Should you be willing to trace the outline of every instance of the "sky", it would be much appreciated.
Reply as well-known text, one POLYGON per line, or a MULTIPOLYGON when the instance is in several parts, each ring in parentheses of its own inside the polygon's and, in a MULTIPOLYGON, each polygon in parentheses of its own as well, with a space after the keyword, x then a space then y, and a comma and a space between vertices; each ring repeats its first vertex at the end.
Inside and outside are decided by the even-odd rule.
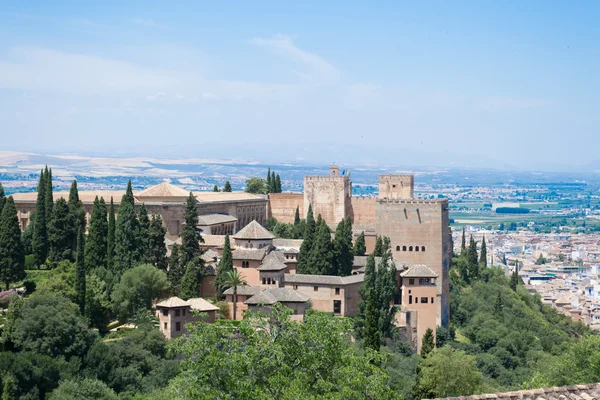
POLYGON ((109 155, 141 155, 157 157, 213 157, 285 162, 334 162, 350 164, 427 165, 554 170, 579 168, 600 170, 600 3, 595 1, 431 1, 413 2, 303 1, 291 2, 271 1, 207 2, 185 1, 12 1, 0 5, 0 150, 109 155))

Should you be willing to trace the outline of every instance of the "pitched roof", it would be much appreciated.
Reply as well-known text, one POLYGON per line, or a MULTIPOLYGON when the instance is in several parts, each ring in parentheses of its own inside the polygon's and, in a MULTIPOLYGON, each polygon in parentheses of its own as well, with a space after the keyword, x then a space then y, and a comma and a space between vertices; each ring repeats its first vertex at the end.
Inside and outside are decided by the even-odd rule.
POLYGON ((428 266, 420 264, 411 266, 407 271, 401 273, 401 277, 414 278, 435 278, 439 276, 431 270, 428 266))
POLYGON ((267 289, 253 296, 243 303, 251 305, 260 304, 267 304, 271 305, 277 302, 285 303, 290 302, 303 303, 309 300, 309 296, 292 289, 283 287, 285 288, 273 288, 267 289))
POLYGON ((498 399, 512 400, 521 399, 540 400, 547 399, 551 400, 558 399, 587 400, 600 399, 600 383, 581 385, 525 390, 488 394, 447 398, 448 400, 452 399, 471 400, 498 399))
POLYGON ((186 301, 193 310, 206 311, 216 311, 220 309, 218 307, 202 298, 193 298, 186 301))
POLYGON ((232 251, 232 259, 237 260, 256 260, 260 261, 264 258, 267 248, 259 249, 255 249, 237 248, 232 251))
MULTIPOLYGON (((238 286, 237 289, 237 294, 240 295, 254 295, 260 292, 261 291, 261 287, 257 286, 243 285, 245 286, 238 286)), ((230 288, 223 292, 226 295, 233 295, 233 288, 230 288)))
POLYGON ((273 241, 273 245, 278 248, 294 249, 298 249, 300 248, 303 241, 302 239, 292 239, 278 238, 274 238, 273 241))
POLYGON ((284 269, 288 266, 285 263, 285 257, 283 253, 279 251, 275 250, 270 252, 269 254, 265 256, 258 270, 265 271, 279 271, 284 269))
POLYGON ((275 235, 268 231, 255 220, 253 220, 241 230, 233 236, 235 239, 248 240, 273 239, 275 235))
POLYGON ((303 284, 307 284, 340 285, 345 285, 362 282, 364 281, 364 274, 352 275, 344 277, 337 276, 319 275, 297 274, 284 274, 284 283, 303 284))
POLYGON ((167 182, 163 182, 157 185, 152 186, 136 194, 135 197, 139 198, 148 197, 163 197, 186 198, 189 196, 189 192, 177 186, 171 184, 167 182))
POLYGON ((180 298, 176 296, 174 296, 170 298, 161 302, 156 305, 158 307, 168 308, 183 307, 187 307, 188 303, 180 298))
POLYGON ((228 214, 223 214, 215 213, 213 214, 200 215, 198 218, 198 226, 207 226, 226 223, 235 222, 239 219, 228 214))
POLYGON ((203 233, 202 237, 204 241, 203 243, 199 243, 201 247, 213 247, 222 248, 224 245, 225 239, 225 235, 204 235, 203 233))

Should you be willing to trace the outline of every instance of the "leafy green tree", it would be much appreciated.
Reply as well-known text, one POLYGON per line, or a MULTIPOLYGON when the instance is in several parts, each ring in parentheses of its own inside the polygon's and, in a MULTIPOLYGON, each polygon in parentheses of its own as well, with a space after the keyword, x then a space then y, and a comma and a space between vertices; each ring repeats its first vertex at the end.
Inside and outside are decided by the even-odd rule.
POLYGON ((302 243, 299 251, 298 258, 297 273, 302 274, 308 274, 311 269, 310 265, 309 260, 314 241, 315 241, 316 224, 314 218, 312 209, 312 205, 309 205, 308 213, 307 214, 305 230, 302 243))
POLYGON ((106 282, 93 273, 86 276, 86 289, 85 314, 92 327, 99 329, 100 332, 105 332, 110 318, 110 299, 106 282))
POLYGON ((213 192, 220 192, 220 191, 217 185, 215 184, 213 188, 213 192))
POLYGON ((377 236, 376 243, 374 248, 373 255, 376 257, 381 257, 383 253, 383 239, 381 236, 377 236))
POLYGON ((48 225, 49 258, 52 262, 57 263, 64 260, 74 261, 74 256, 72 247, 73 239, 72 235, 74 222, 67 203, 63 198, 59 198, 54 206, 53 213, 48 225))
MULTIPOLYGON (((25 255, 33 255, 33 247, 32 243, 35 221, 35 211, 32 211, 30 214, 28 223, 21 235, 21 240, 23 244, 25 255)), ((1 209, 0 212, 1 214, 1 209)))
POLYGON ((337 275, 337 271, 333 271, 333 247, 331 241, 331 236, 330 229, 319 214, 317 222, 317 229, 314 242, 309 255, 308 268, 309 274, 324 275, 337 275))
POLYGON ((422 357, 426 357, 433 351, 435 347, 433 331, 431 328, 427 328, 423 337, 422 340, 420 353, 422 357))
POLYGON ((96 196, 93 205, 88 233, 85 243, 85 264, 87 272, 99 267, 106 267, 107 265, 106 259, 108 251, 107 246, 108 228, 107 211, 104 199, 96 196))
POLYGON ((366 253, 366 245, 364 231, 362 231, 358 237, 354 245, 354 254, 357 256, 364 256, 366 253))
POLYGON ((214 282, 216 290, 216 295, 217 299, 223 299, 223 292, 229 288, 226 284, 227 278, 229 272, 234 271, 233 264, 232 256, 232 252, 230 244, 230 238, 228 234, 225 237, 223 250, 216 274, 214 282))
POLYGON ((45 398, 48 392, 57 387, 61 377, 66 377, 68 374, 69 364, 61 358, 54 359, 48 356, 36 354, 28 351, 14 352, 5 352, 0 353, 0 375, 3 381, 1 387, 3 390, 2 399, 15 399, 24 400, 45 398))
POLYGON ((79 307, 81 314, 84 314, 85 310, 86 290, 86 276, 84 246, 84 234, 80 226, 77 237, 76 267, 75 286, 75 290, 77 294, 77 303, 79 307))
POLYGON ((53 207, 53 193, 52 170, 46 166, 44 171, 45 179, 45 208, 47 224, 52 219, 53 207))
POLYGON ((137 256, 137 248, 136 233, 138 229, 138 222, 134 207, 134 199, 131 184, 129 180, 125 195, 123 195, 118 211, 118 217, 116 221, 115 236, 115 243, 114 266, 117 277, 118 276, 135 266, 138 261, 137 256))
POLYGON ((126 320, 132 317, 140 310, 150 310, 152 306, 152 301, 158 298, 161 292, 169 288, 169 284, 165 273, 153 266, 144 264, 125 271, 122 276, 119 283, 115 287, 111 295, 114 311, 121 320, 126 320))
POLYGON ((336 230, 333 245, 334 263, 336 267, 335 269, 337 274, 341 276, 347 276, 352 274, 352 268, 354 261, 354 250, 352 242, 352 224, 349 216, 338 223, 336 230))
POLYGON ((161 216, 154 214, 150 223, 148 234, 148 243, 149 247, 146 256, 146 262, 164 271, 167 271, 168 259, 167 261, 165 241, 166 229, 163 225, 161 216))
POLYGON ((232 271, 228 271, 225 277, 224 285, 233 288, 233 319, 236 320, 237 314, 236 316, 237 310, 237 290, 239 286, 246 286, 247 283, 243 276, 238 271, 234 270, 232 271))
POLYGON ((76 356, 80 357, 84 355, 89 347, 96 339, 96 335, 88 330, 86 322, 80 314, 76 305, 64 297, 52 294, 38 294, 29 297, 20 304, 9 305, 10 326, 5 329, 5 339, 10 340, 19 349, 53 357, 64 356, 68 358, 76 356))
POLYGON ((451 341, 450 334, 449 330, 442 326, 438 326, 436 329, 435 340, 435 347, 440 348, 444 346, 449 342, 451 341))
POLYGON ((44 171, 42 169, 37 189, 37 196, 35 217, 34 230, 32 240, 33 253, 35 257, 35 262, 37 266, 42 265, 45 263, 48 256, 48 250, 47 223, 45 206, 46 204, 45 198, 46 192, 46 183, 44 171))
POLYGON ((247 179, 246 182, 246 187, 245 191, 248 193, 259 194, 267 194, 268 192, 268 188, 263 179, 256 177, 252 177, 254 178, 247 179))
POLYGON ((149 239, 150 221, 147 210, 142 202, 140 206, 138 213, 138 221, 136 235, 136 259, 140 262, 146 262, 148 254, 149 248, 149 239))
POLYGON ((114 269, 115 240, 116 222, 115 216, 115 212, 113 199, 111 196, 108 218, 107 248, 106 262, 107 268, 114 269))
POLYGON ((482 240, 479 262, 480 268, 480 275, 484 271, 487 266, 487 247, 485 237, 485 235, 482 240))
POLYGON ((277 174, 275 178, 274 192, 277 193, 282 193, 282 186, 281 179, 279 174, 277 174))
POLYGON ((86 379, 80 379, 66 380, 61 382, 57 389, 50 393, 48 397, 49 400, 117 400, 117 395, 111 388, 101 381, 94 379, 84 378, 86 379))
POLYGON ((421 363, 420 368, 419 384, 421 393, 427 393, 429 398, 441 398, 471 395, 478 392, 482 389, 483 381, 483 377, 477 368, 475 357, 467 354, 462 351, 452 349, 449 345, 431 352, 421 363))
POLYGON ((229 181, 227 180, 224 186, 223 192, 232 192, 232 187, 229 181))
POLYGON ((394 300, 399 298, 399 292, 396 280, 397 278, 397 270, 392 259, 390 239, 387 237, 383 237, 383 252, 376 272, 377 276, 377 281, 376 285, 377 289, 377 297, 380 318, 379 321, 379 329, 383 337, 393 338, 395 329, 394 321, 398 307, 393 306, 394 300))
POLYGON ((12 400, 17 398, 16 392, 17 390, 17 384, 16 380, 12 374, 6 374, 3 378, 2 400, 12 400))
POLYGON ((535 263, 537 265, 543 265, 547 263, 549 261, 544 257, 543 253, 540 253, 538 258, 535 263))
POLYGON ((24 267, 25 263, 25 259, 16 207, 11 195, 6 200, 0 216, 0 280, 5 283, 6 290, 9 289, 10 282, 14 282, 24 278, 25 274, 24 267))

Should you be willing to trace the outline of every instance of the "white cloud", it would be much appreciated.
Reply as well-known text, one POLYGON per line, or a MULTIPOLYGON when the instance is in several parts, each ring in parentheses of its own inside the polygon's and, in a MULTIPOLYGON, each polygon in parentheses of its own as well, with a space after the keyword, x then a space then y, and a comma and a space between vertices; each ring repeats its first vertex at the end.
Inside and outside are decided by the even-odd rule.
POLYGON ((302 65, 311 71, 311 74, 304 73, 295 71, 295 74, 302 76, 329 82, 337 82, 341 77, 341 72, 335 67, 317 54, 311 53, 301 49, 294 44, 292 37, 284 35, 276 35, 271 38, 263 38, 257 37, 250 40, 249 42, 254 45, 268 48, 272 50, 283 57, 302 65))

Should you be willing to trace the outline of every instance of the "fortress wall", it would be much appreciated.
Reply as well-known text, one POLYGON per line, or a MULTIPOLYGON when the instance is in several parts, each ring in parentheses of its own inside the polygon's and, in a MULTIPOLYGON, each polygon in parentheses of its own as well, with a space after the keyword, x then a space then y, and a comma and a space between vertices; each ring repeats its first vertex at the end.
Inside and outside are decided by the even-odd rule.
POLYGON ((276 218, 278 222, 289 223, 293 223, 296 209, 298 206, 301 219, 304 214, 304 195, 301 193, 279 193, 275 194, 269 194, 268 212, 268 216, 276 218))
POLYGON ((375 228, 376 224, 376 204, 377 198, 374 197, 366 198, 351 197, 351 209, 350 216, 354 225, 362 227, 363 229, 367 229, 369 227, 375 228))
POLYGON ((379 198, 382 199, 386 198, 393 199, 410 199, 414 198, 414 175, 379 175, 379 198))
POLYGON ((312 205, 313 213, 316 219, 320 214, 330 227, 335 228, 339 222, 346 216, 350 208, 351 190, 351 184, 348 176, 322 177, 315 177, 311 176, 304 179, 304 209, 303 218, 308 211, 309 205, 312 205))

